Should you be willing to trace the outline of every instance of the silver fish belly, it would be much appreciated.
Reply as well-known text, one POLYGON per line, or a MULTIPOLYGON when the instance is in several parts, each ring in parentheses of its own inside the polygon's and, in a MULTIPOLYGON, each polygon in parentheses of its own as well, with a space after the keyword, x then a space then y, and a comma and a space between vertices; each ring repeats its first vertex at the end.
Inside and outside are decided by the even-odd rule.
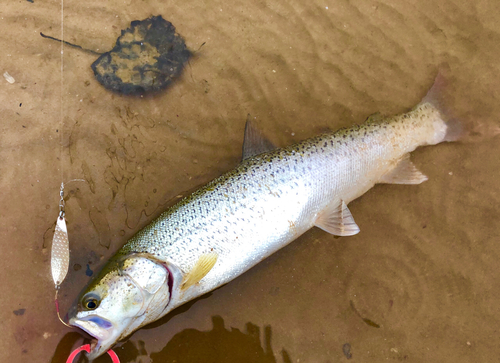
MULTIPOLYGON (((288 147, 261 153, 262 147, 246 153, 247 158, 236 168, 211 182, 169 209, 130 239, 82 294, 70 313, 70 323, 85 330, 98 339, 90 358, 98 356, 120 339, 142 326, 163 316, 176 307, 234 279, 314 226, 336 235, 347 236, 358 233, 359 229, 346 205, 378 183, 418 184, 428 179, 409 161, 408 154, 420 146, 455 140, 455 127, 453 136, 439 109, 425 100, 407 114, 386 118, 374 115, 361 125, 318 136, 288 147), (129 286, 126 291, 116 286, 129 286)), ((270 145, 266 141, 259 145, 270 145)))

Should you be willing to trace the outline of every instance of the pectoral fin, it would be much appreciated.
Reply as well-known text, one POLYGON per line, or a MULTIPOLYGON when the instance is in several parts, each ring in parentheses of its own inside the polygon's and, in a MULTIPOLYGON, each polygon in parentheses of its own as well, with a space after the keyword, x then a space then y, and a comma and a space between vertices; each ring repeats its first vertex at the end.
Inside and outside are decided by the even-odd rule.
POLYGON ((355 222, 345 202, 342 200, 339 204, 330 206, 319 215, 315 223, 316 226, 334 235, 341 236, 349 236, 357 234, 360 230, 358 226, 355 222))
POLYGON ((208 274, 208 273, 214 266, 218 258, 218 254, 213 252, 209 252, 211 253, 206 253, 202 254, 192 269, 184 278, 181 288, 184 290, 197 283, 204 277, 208 274))
POLYGON ((260 130, 258 130, 251 119, 250 115, 248 115, 245 130, 243 146, 242 155, 242 161, 253 156, 276 149, 275 145, 266 138, 260 130))
POLYGON ((380 183, 397 184, 419 184, 427 180, 429 178, 419 171, 413 163, 409 160, 409 154, 406 154, 393 169, 382 177, 380 183))

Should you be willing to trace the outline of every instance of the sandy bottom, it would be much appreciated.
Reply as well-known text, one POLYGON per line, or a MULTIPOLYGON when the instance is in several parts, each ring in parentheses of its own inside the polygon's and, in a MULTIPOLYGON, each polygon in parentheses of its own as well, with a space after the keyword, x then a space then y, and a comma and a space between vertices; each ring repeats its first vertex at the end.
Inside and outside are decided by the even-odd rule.
MULTIPOLYGON (((162 94, 143 98, 126 97, 106 91, 94 78, 90 66, 96 56, 66 47, 61 91, 60 44, 40 37, 39 32, 60 37, 61 5, 58 1, 22 0, 2 4, 0 44, 1 73, 7 71, 16 81, 12 84, 0 77, 0 183, 2 274, 0 361, 10 362, 64 362, 70 351, 83 342, 83 336, 62 326, 55 316, 49 262, 51 234, 58 211, 59 184, 72 179, 86 180, 67 184, 67 217, 71 243, 71 268, 61 291, 61 308, 65 312, 89 278, 125 241, 181 195, 234 167, 239 162, 244 124, 249 112, 259 126, 280 147, 324 131, 362 122, 371 113, 395 114, 406 110, 420 101, 444 61, 450 65, 448 108, 464 119, 480 120, 489 127, 496 125, 500 109, 500 3, 496 1, 404 1, 328 0, 212 1, 194 0, 172 1, 65 1, 64 39, 99 52, 111 49, 121 30, 133 21, 159 14, 173 23, 192 51, 202 46, 175 84, 162 94)), ((419 186, 379 185, 349 206, 362 232, 353 237, 336 238, 316 228, 231 283, 140 330, 114 348, 123 362, 342 362, 404 361, 409 362, 497 362, 500 358, 500 277, 499 210, 500 146, 498 138, 484 138, 478 142, 445 144, 414 151, 413 160, 430 180, 419 186)))

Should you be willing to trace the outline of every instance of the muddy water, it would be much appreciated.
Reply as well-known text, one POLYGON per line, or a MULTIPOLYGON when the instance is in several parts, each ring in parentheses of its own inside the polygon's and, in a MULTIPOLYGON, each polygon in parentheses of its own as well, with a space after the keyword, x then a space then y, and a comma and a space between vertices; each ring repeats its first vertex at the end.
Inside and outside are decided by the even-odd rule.
MULTIPOLYGON (((65 311, 92 274, 131 236, 180 196, 235 166, 239 160, 245 119, 248 112, 276 144, 283 146, 329 129, 359 123, 375 111, 393 115, 416 104, 430 86, 440 63, 450 64, 449 107, 462 117, 494 125, 499 111, 500 7, 496 1, 297 1, 122 1, 65 1, 64 30, 66 40, 97 51, 110 50, 121 31, 133 21, 160 14, 173 23, 193 51, 206 42, 174 85, 155 97, 130 98, 108 92, 94 79, 90 66, 96 56, 65 48, 62 93, 59 44, 40 37, 39 32, 59 36, 61 22, 59 1, 15 1, 1 7, 1 68, 15 78, 13 85, 0 78, 0 185, 2 266, 0 310, 2 362, 64 362, 71 349, 83 343, 83 336, 60 325, 54 313, 48 248, 58 206, 58 191, 61 180, 86 179, 67 184, 67 217, 71 243, 71 271, 61 290, 61 307, 65 311)), ((448 144, 416 150, 412 158, 430 180, 419 186, 378 185, 349 206, 362 232, 354 237, 336 238, 316 228, 231 283, 139 331, 115 349, 124 362, 327 362, 350 361, 467 362, 496 362, 499 356, 500 294, 499 196, 499 138, 466 144, 448 144)))

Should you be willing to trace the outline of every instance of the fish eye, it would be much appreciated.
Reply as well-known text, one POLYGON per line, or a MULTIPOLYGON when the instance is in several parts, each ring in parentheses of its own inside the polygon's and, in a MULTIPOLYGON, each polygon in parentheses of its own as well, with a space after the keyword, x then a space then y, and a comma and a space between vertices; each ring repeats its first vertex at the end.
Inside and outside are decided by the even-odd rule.
POLYGON ((87 310, 94 310, 98 307, 100 302, 96 296, 94 295, 85 296, 82 302, 83 307, 87 310))

